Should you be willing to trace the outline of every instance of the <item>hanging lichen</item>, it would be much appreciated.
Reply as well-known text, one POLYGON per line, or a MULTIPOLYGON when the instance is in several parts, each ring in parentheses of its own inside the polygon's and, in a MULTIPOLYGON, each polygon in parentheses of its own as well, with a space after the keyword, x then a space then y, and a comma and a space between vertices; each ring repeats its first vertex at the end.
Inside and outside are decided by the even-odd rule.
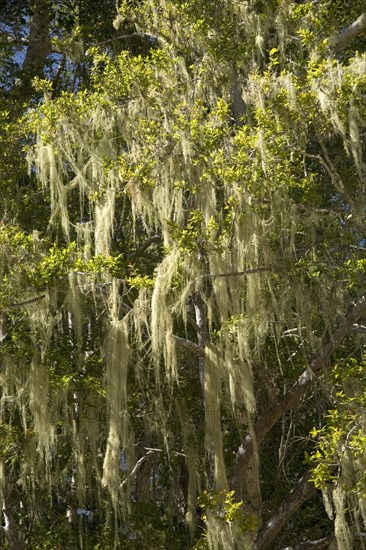
MULTIPOLYGON (((68 485, 74 506, 86 506, 88 498, 103 511, 105 524, 115 525, 115 535, 140 536, 129 523, 134 507, 157 495, 166 521, 186 521, 193 542, 197 495, 204 490, 226 496, 230 480, 226 425, 255 440, 255 418, 264 414, 267 402, 257 398, 264 393, 257 380, 274 380, 273 401, 285 392, 311 362, 359 289, 346 268, 350 242, 356 243, 364 211, 364 163, 362 145, 364 126, 364 60, 360 57, 345 65, 339 60, 321 59, 327 45, 315 44, 313 53, 307 53, 313 19, 288 1, 259 6, 255 2, 187 3, 148 0, 136 6, 124 1, 116 24, 136 21, 141 37, 154 45, 145 55, 134 56, 125 51, 114 57, 92 48, 91 89, 49 100, 28 116, 29 131, 38 137, 28 152, 29 170, 34 171, 50 205, 49 237, 55 244, 40 250, 34 236, 33 273, 22 273, 9 242, 1 243, 0 272, 3 293, 19 299, 29 277, 39 300, 25 305, 8 322, 29 332, 29 350, 9 346, 2 369, 1 421, 18 414, 20 430, 26 434, 23 450, 25 459, 18 481, 37 499, 37 488, 50 493, 68 485), (332 146, 347 151, 344 163, 330 154, 332 146), (181 397, 188 379, 197 392, 181 397), (347 224, 355 222, 354 240, 347 224), (197 415, 204 420, 204 426, 197 427, 197 415)), ((252 458, 244 476, 237 510, 231 494, 226 505, 248 520, 236 523, 223 514, 220 499, 208 508, 205 521, 210 548, 251 547, 262 516, 259 453, 254 440, 252 458)), ((336 536, 346 549, 353 541, 343 508, 348 497, 340 490, 333 493, 336 536)), ((364 467, 352 456, 344 467, 355 474, 364 467)), ((366 520, 360 500, 356 516, 360 527, 366 520)))

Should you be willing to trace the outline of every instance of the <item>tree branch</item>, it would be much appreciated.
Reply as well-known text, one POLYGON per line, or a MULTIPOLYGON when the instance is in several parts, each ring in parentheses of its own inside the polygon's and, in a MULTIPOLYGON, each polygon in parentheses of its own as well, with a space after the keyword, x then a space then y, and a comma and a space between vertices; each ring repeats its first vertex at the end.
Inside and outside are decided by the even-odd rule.
POLYGON ((272 268, 268 267, 259 267, 257 268, 249 269, 244 271, 234 272, 219 273, 211 274, 207 274, 200 276, 203 278, 213 279, 216 278, 226 277, 243 276, 256 273, 263 272, 269 272, 273 271, 272 268))
POLYGON ((154 235, 149 238, 143 243, 142 243, 138 249, 127 256, 128 261, 129 260, 133 260, 138 257, 142 255, 152 244, 157 243, 161 241, 161 236, 159 235, 154 235))
POLYGON ((186 350, 191 352, 200 357, 204 357, 205 353, 204 348, 203 348, 197 344, 189 340, 179 337, 175 335, 172 335, 173 338, 176 344, 180 347, 186 349, 186 350))
POLYGON ((338 34, 334 36, 331 42, 333 48, 337 51, 346 47, 349 42, 355 38, 365 30, 366 26, 366 13, 362 13, 357 20, 350 25, 344 29, 338 34))
POLYGON ((122 41, 129 45, 131 41, 144 41, 151 46, 157 45, 160 41, 159 37, 148 33, 143 33, 136 32, 129 34, 121 35, 102 41, 94 43, 93 46, 99 46, 122 41))
POLYGON ((262 550, 269 547, 269 545, 275 538, 296 510, 300 507, 302 503, 314 496, 316 493, 316 489, 314 485, 310 480, 313 468, 311 466, 304 474, 286 498, 282 502, 277 510, 267 522, 263 525, 256 538, 254 544, 254 550, 262 550))
MULTIPOLYGON (((254 431, 256 442, 258 446, 262 443, 266 436, 279 419, 289 410, 295 406, 308 392, 316 379, 320 376, 327 365, 332 354, 348 333, 356 322, 366 313, 366 294, 352 306, 353 307, 343 321, 334 331, 327 342, 319 353, 311 362, 308 368, 306 368, 289 391, 284 395, 282 399, 276 402, 266 411, 265 415, 258 419, 254 426, 254 431)), ((236 492, 238 498, 241 497, 246 470, 253 457, 254 449, 253 438, 248 434, 238 449, 234 471, 231 481, 232 485, 236 492)))
POLYGON ((330 157, 327 149, 322 138, 318 135, 318 140, 324 155, 324 159, 320 154, 311 154, 305 153, 306 157, 318 159, 321 164, 328 174, 335 189, 344 199, 348 203, 353 216, 357 216, 357 210, 354 202, 352 198, 345 187, 342 180, 333 163, 330 157))
POLYGON ((20 308, 27 305, 34 303, 41 300, 45 298, 46 294, 43 294, 38 296, 22 301, 23 302, 14 303, 4 307, 1 311, 6 311, 10 309, 13 309, 20 308))
POLYGON ((128 480, 134 478, 142 466, 146 461, 150 455, 154 453, 155 451, 151 449, 151 450, 146 451, 148 452, 138 460, 133 468, 127 477, 123 480, 119 486, 120 491, 126 485, 128 480))

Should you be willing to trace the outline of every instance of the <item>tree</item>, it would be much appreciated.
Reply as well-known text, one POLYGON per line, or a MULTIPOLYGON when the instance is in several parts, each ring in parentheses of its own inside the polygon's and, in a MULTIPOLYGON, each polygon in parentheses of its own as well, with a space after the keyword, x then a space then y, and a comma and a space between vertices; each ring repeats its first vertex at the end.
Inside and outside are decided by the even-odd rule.
MULTIPOLYGON (((362 5, 321 2, 182 2, 164 1, 122 2, 114 22, 115 34, 92 37, 88 51, 79 46, 91 33, 87 11, 76 16, 64 2, 47 5, 41 55, 23 66, 21 81, 35 77, 36 92, 20 96, 29 102, 20 123, 14 114, 9 142, 24 146, 29 168, 24 193, 29 196, 28 211, 12 206, 13 220, 1 225, 2 382, 1 437, 3 441, 1 486, 8 547, 17 548, 24 542, 33 548, 61 547, 66 543, 83 548, 239 548, 326 547, 335 539, 340 548, 352 548, 362 536, 365 527, 364 496, 364 396, 356 382, 363 378, 366 299, 364 292, 365 174, 363 151, 366 87, 362 5), (61 30, 53 43, 75 57, 75 42, 83 72, 73 65, 60 77, 40 78, 51 54, 49 35, 52 28, 61 30), (43 196, 41 219, 25 215, 35 203, 31 190, 43 196), (72 40, 61 31, 67 21, 72 29, 72 40)), ((29 29, 36 27, 40 12, 34 12, 29 29)), ((25 60, 33 57, 30 38, 25 60)), ((20 176, 12 170, 12 182, 20 176)))

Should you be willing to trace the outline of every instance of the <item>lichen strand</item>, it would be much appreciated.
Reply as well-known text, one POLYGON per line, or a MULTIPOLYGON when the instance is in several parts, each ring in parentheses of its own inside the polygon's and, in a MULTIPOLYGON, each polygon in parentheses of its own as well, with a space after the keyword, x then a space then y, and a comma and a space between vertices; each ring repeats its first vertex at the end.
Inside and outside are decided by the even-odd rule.
POLYGON ((106 360, 106 395, 109 408, 109 427, 106 450, 104 458, 102 484, 107 487, 111 494, 116 513, 119 500, 121 477, 121 451, 127 447, 129 442, 128 431, 127 384, 127 377, 130 353, 129 348, 129 336, 128 315, 120 320, 118 310, 119 299, 118 292, 118 283, 114 281, 112 290, 111 303, 111 318, 104 353, 106 360))

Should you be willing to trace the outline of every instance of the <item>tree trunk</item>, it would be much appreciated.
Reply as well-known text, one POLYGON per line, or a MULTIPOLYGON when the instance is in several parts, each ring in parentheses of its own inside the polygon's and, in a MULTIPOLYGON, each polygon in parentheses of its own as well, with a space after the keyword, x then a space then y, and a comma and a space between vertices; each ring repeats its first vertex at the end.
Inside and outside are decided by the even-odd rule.
POLYGON ((5 525, 3 527, 6 537, 8 544, 9 550, 21 550, 25 547, 23 537, 21 531, 14 518, 13 512, 11 506, 8 501, 8 499, 4 498, 3 503, 3 513, 5 521, 5 525))
POLYGON ((14 89, 14 93, 19 96, 24 100, 33 94, 35 90, 32 90, 31 81, 35 76, 42 77, 45 63, 48 56, 52 48, 49 34, 51 19, 51 8, 49 0, 33 0, 31 3, 31 16, 27 50, 23 64, 21 78, 19 83, 14 89))

